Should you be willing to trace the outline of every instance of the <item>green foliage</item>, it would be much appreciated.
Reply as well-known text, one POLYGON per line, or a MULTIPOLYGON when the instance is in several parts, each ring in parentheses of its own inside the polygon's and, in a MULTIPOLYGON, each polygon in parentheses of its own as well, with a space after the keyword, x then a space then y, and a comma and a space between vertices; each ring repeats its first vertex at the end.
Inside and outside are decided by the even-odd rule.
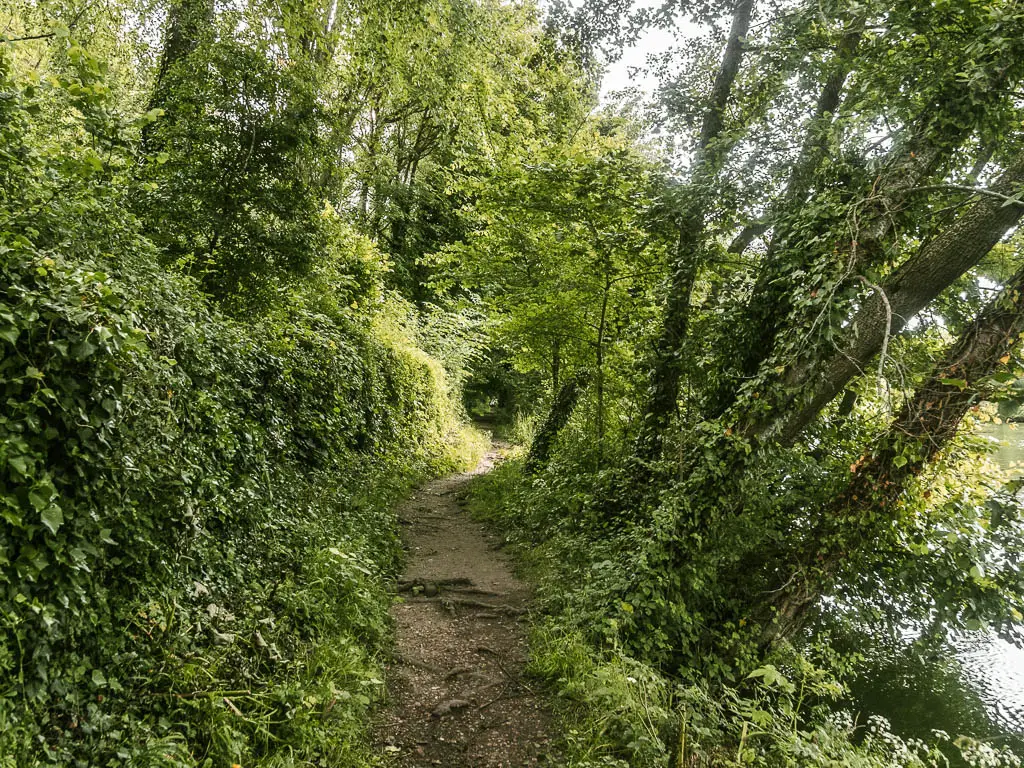
POLYGON ((189 48, 177 50, 167 43, 152 105, 155 121, 143 131, 149 158, 141 170, 148 192, 137 201, 137 209, 150 225, 150 234, 167 262, 199 280, 204 290, 238 310, 259 310, 275 302, 277 281, 308 271, 313 257, 324 245, 325 236, 318 217, 320 197, 311 155, 324 121, 307 61, 294 61, 284 68, 275 59, 275 41, 263 38, 234 13, 212 20, 212 5, 199 0, 184 0, 178 13, 201 16, 188 22, 176 15, 180 36, 198 35, 189 48))
POLYGON ((970 428, 996 417, 984 400, 1009 396, 1024 372, 1013 349, 1021 325, 978 327, 993 305, 1012 318, 1020 291, 989 301, 1009 279, 1024 287, 1019 234, 978 253, 1012 229, 1024 171, 993 182, 1020 154, 1023 16, 1012 0, 761 5, 715 74, 728 21, 710 4, 630 11, 620 2, 588 2, 599 18, 572 31, 542 26, 535 5, 487 0, 281 2, 15 0, 0 10, 0 469, 0 754, 18 764, 360 764, 360 723, 380 688, 378 654, 387 641, 385 584, 399 555, 389 503, 416 478, 452 467, 480 443, 459 421, 458 399, 525 439, 561 382, 589 381, 547 467, 525 479, 511 463, 477 488, 538 571, 547 618, 537 630, 535 667, 573 702, 570 733, 578 764, 926 765, 939 759, 935 744, 914 743, 831 714, 840 681, 859 659, 828 631, 896 633, 902 622, 1020 636, 1024 615, 1017 485, 1001 488, 970 428), (655 119, 598 108, 586 35, 674 22, 684 12, 708 24, 708 35, 684 45, 655 119))
POLYGON ((494 343, 513 349, 513 361, 519 370, 550 372, 552 349, 557 348, 565 371, 594 364, 596 356, 611 355, 617 341, 636 328, 651 302, 651 290, 663 271, 665 239, 652 231, 651 213, 663 186, 655 164, 643 156, 609 120, 580 127, 571 144, 536 150, 527 165, 519 159, 477 183, 479 198, 473 210, 476 227, 466 242, 451 247, 446 255, 455 279, 479 292, 490 310, 494 343))
POLYGON ((743 674, 707 674, 707 664, 670 675, 645 659, 659 655, 623 631, 641 610, 651 611, 642 588, 627 600, 608 598, 630 580, 610 558, 626 551, 630 570, 643 573, 649 564, 638 558, 638 548, 597 535, 586 523, 586 501, 577 483, 559 483, 564 464, 530 481, 520 474, 521 461, 515 458, 475 482, 471 498, 472 511, 502 528, 539 589, 545 615, 535 624, 531 638, 531 671, 548 681, 558 697, 569 766, 583 768, 602 766, 795 766, 897 768, 947 765, 950 754, 970 766, 1016 766, 1020 761, 1009 752, 968 737, 952 738, 937 730, 926 740, 899 737, 882 717, 871 717, 863 724, 839 706, 846 688, 836 676, 838 669, 846 676, 857 655, 838 655, 826 640, 799 653, 789 645, 777 649, 767 661, 743 674))
POLYGON ((568 133, 583 103, 590 103, 592 85, 570 58, 555 49, 538 22, 538 11, 530 3, 472 2, 462 0, 358 2, 346 45, 349 55, 339 68, 337 109, 343 110, 345 160, 338 172, 346 195, 357 203, 351 218, 393 254, 394 268, 389 284, 415 302, 437 302, 439 297, 431 255, 466 237, 480 180, 521 153, 525 145, 568 133))
POLYGON ((0 426, 0 754, 13 765, 288 765, 323 760, 335 765, 365 765, 360 739, 367 710, 381 690, 379 658, 388 638, 386 581, 394 572, 399 553, 390 504, 419 477, 461 466, 464 438, 441 366, 412 344, 416 329, 393 320, 380 283, 386 261, 366 242, 324 213, 322 226, 330 235, 330 257, 272 313, 246 322, 227 317, 209 304, 196 281, 161 268, 160 254, 124 202, 132 194, 127 124, 110 111, 98 62, 68 41, 73 74, 40 84, 11 76, 11 57, 0 49, 2 132, 0 211, 0 379, 5 405, 0 426), (74 103, 63 131, 47 137, 32 132, 31 117, 45 105, 74 103))

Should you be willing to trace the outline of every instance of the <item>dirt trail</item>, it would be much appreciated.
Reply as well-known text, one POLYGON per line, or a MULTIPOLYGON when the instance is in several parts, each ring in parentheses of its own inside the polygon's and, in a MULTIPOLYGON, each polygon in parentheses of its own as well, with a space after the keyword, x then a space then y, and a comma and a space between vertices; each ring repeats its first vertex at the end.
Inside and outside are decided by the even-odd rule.
POLYGON ((376 726, 378 748, 388 758, 385 764, 403 768, 516 768, 557 764, 550 755, 551 719, 535 682, 522 677, 527 651, 523 617, 531 596, 526 585, 514 576, 506 556, 498 550, 500 542, 460 509, 458 499, 473 475, 491 470, 499 454, 492 450, 474 472, 440 479, 421 488, 398 509, 408 553, 408 570, 398 586, 403 599, 392 608, 397 630, 396 655, 388 670, 388 700, 376 726))

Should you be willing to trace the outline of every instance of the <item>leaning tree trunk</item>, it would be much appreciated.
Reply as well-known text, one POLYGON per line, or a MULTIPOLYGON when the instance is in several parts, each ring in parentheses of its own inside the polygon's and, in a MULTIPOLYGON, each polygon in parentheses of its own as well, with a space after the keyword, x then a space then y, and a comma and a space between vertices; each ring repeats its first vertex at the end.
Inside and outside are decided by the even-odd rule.
MULTIPOLYGON (((983 197, 891 275, 884 285, 885 301, 876 290, 846 327, 847 336, 839 340, 840 352, 822 369, 794 370, 794 387, 816 388, 829 387, 829 397, 803 400, 798 393, 780 414, 772 409, 762 423, 756 415, 719 435, 717 444, 702 443, 704 450, 687 453, 686 473, 702 479, 690 484, 687 493, 703 498, 736 498, 736 510, 718 510, 727 515, 739 514, 739 484, 759 451, 749 451, 749 442, 787 445, 799 432, 788 428, 797 423, 806 424, 856 376, 861 374, 884 345, 887 334, 897 333, 910 318, 983 257, 1024 214, 1024 206, 1004 204, 1004 199, 990 195, 983 197), (829 377, 824 374, 841 365, 849 367, 829 377)), ((778 623, 771 623, 754 608, 762 623, 776 628, 771 631, 786 634, 797 629, 806 610, 829 584, 827 573, 820 581, 800 576, 820 563, 815 551, 796 558, 801 567, 793 569, 793 548, 784 547, 777 553, 759 554, 754 565, 744 559, 744 572, 737 571, 734 581, 741 595, 747 589, 741 585, 773 583, 775 573, 792 574, 792 580, 781 579, 788 587, 771 592, 784 602, 770 603, 778 612, 778 623)), ((693 534, 706 535, 714 509, 699 505, 681 523, 675 542, 688 542, 693 534)), ((995 189, 1006 191, 1016 189, 1024 179, 1024 157, 1006 171, 995 189)), ((687 545, 674 544, 672 556, 681 563, 694 555, 687 545)), ((827 509, 822 516, 827 519, 840 513, 827 509)), ((992 313, 987 313, 977 322, 988 323, 992 313)))
POLYGON ((1017 203, 1006 204, 1005 196, 1013 195, 1024 181, 1024 158, 1022 154, 1003 174, 993 188, 955 221, 922 247, 915 255, 893 272, 881 286, 871 286, 871 293, 848 323, 845 339, 834 354, 826 360, 792 368, 782 384, 787 394, 782 405, 764 421, 751 421, 743 430, 748 436, 791 444, 824 407, 855 377, 863 372, 889 339, 900 332, 913 317, 986 255, 1024 215, 1024 205, 1017 203))
MULTIPOLYGON (((985 89, 957 79, 942 86, 934 107, 928 106, 905 131, 906 137, 888 153, 874 182, 856 211, 857 233, 836 255, 826 255, 806 247, 786 248, 786 232, 774 233, 765 266, 750 298, 742 327, 747 330, 729 356, 739 362, 738 381, 754 377, 760 368, 775 365, 771 358, 787 332, 803 333, 812 318, 791 316, 793 295, 797 288, 792 275, 804 275, 811 270, 813 258, 828 258, 841 265, 845 275, 835 293, 851 304, 858 291, 858 276, 885 263, 889 244, 895 236, 894 215, 905 209, 914 195, 920 195, 919 186, 934 176, 971 134, 978 121, 1007 101, 1007 88, 1021 75, 1016 51, 1010 50, 988 63, 985 89)), ((810 187, 814 153, 821 151, 812 144, 807 168, 796 167, 782 209, 792 211, 810 187)), ((735 401, 735 391, 728 376, 710 401, 709 417, 721 416, 735 401)), ((833 77, 825 84, 818 106, 835 104, 842 71, 851 65, 839 61, 833 77)), ((733 246, 742 248, 745 236, 742 232, 733 246)), ((856 45, 853 37, 845 45, 856 45)))
POLYGON ((549 412, 532 442, 524 467, 526 473, 531 474, 538 472, 547 464, 558 436, 569 420, 590 378, 590 373, 584 372, 569 378, 557 392, 549 412))
MULTIPOLYGON (((989 195, 985 195, 890 275, 882 285, 872 287, 871 293, 845 326, 845 336, 836 341, 839 350, 823 360, 794 365, 775 390, 768 390, 758 403, 772 402, 771 408, 755 407, 748 413, 735 410, 736 420, 728 431, 756 444, 792 445, 806 426, 855 378, 867 370, 891 337, 899 333, 914 315, 930 303, 988 253, 1024 215, 1024 206, 1017 204, 1003 205, 1007 201, 999 195, 1012 194, 1024 181, 1024 158, 1024 154, 1006 170, 989 195)), ((757 452, 738 448, 732 440, 723 438, 721 447, 714 452, 710 463, 729 467, 728 478, 740 478, 757 452)), ((706 452, 694 451, 687 455, 684 471, 688 472, 707 459, 706 452)), ((689 523, 694 533, 707 522, 702 519, 692 519, 689 523)), ((712 494, 716 490, 710 487, 692 492, 712 494)), ((709 482, 717 482, 717 474, 708 471, 709 482)))
POLYGON ((858 29, 845 34, 837 48, 830 72, 822 85, 814 112, 808 124, 799 156, 792 168, 781 197, 770 204, 768 211, 762 219, 746 226, 727 247, 729 253, 742 254, 753 241, 771 228, 775 229, 771 238, 749 301, 742 311, 741 322, 747 333, 739 335, 723 348, 723 354, 719 364, 723 370, 730 371, 733 375, 722 376, 720 382, 708 396, 704 417, 711 419, 721 416, 735 401, 739 381, 754 375, 761 362, 770 355, 778 327, 790 310, 789 281, 783 280, 777 260, 780 242, 786 237, 779 230, 779 221, 788 213, 802 206, 811 190, 815 174, 828 153, 835 114, 839 107, 844 85, 852 66, 852 62, 863 33, 858 29))
POLYGON ((787 577, 761 611, 765 642, 792 636, 802 627, 810 608, 831 588, 845 564, 876 545, 900 516, 900 499, 913 479, 940 453, 955 435, 964 415, 973 404, 984 397, 989 377, 1005 367, 1024 330, 1024 268, 1020 269, 1006 284, 1000 294, 977 317, 934 367, 932 373, 903 407, 874 452, 864 454, 852 467, 852 478, 843 493, 819 515, 819 523, 788 567, 779 571, 787 577))

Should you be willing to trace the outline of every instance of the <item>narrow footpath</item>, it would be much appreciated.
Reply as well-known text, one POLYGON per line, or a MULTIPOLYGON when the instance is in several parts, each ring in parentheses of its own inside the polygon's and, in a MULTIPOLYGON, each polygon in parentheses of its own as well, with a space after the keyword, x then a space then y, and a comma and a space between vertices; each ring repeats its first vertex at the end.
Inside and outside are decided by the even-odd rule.
POLYGON ((551 718, 537 684, 523 676, 527 653, 524 617, 530 598, 529 588, 513 575, 507 556, 499 550, 500 541, 461 509, 458 501, 473 476, 490 470, 498 457, 493 449, 474 472, 442 478, 421 488, 398 509, 408 553, 407 572, 398 584, 401 599, 392 609, 397 631, 396 654, 388 670, 387 700, 376 726, 376 740, 388 766, 404 768, 519 768, 557 765, 550 753, 552 741, 551 718))

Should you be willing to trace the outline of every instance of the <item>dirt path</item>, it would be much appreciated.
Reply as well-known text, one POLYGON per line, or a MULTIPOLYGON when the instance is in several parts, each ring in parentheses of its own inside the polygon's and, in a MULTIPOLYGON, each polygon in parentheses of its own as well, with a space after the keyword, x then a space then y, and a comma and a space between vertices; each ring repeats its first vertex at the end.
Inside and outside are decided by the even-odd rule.
POLYGON ((396 656, 388 671, 388 700, 376 727, 377 742, 389 765, 405 768, 436 766, 447 768, 514 768, 556 764, 549 755, 551 719, 535 683, 522 677, 528 648, 522 619, 530 598, 528 587, 514 576, 506 556, 498 550, 499 542, 459 507, 458 498, 473 475, 490 470, 498 455, 492 450, 474 473, 446 477, 424 486, 398 509, 409 557, 407 571, 398 586, 403 599, 391 609, 397 626, 396 656))

